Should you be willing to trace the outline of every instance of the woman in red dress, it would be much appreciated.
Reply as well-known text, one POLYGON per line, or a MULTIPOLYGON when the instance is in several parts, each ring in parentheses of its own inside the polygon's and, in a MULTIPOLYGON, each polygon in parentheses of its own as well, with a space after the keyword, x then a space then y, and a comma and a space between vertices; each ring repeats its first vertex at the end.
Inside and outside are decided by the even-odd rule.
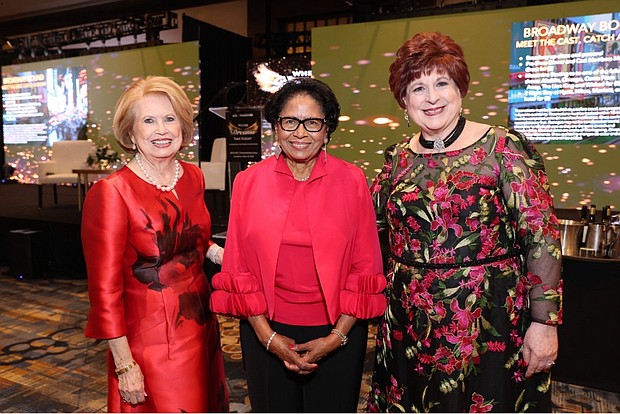
POLYGON ((210 240, 210 217, 204 202, 204 178, 198 167, 176 160, 176 154, 193 138, 192 105, 182 89, 175 82, 163 77, 149 77, 134 83, 118 101, 113 125, 117 141, 127 152, 135 154, 135 158, 120 170, 95 184, 86 197, 82 221, 82 239, 87 268, 91 306, 85 336, 108 340, 108 412, 221 412, 229 409, 217 319, 209 310, 210 286, 202 268, 205 255, 220 263, 223 250, 210 240))

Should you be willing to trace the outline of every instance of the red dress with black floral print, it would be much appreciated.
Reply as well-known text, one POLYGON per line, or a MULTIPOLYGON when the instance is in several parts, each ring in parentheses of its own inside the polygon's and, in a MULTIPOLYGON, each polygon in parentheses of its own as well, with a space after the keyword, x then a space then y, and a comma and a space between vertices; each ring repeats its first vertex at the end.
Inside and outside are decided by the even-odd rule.
POLYGON ((531 321, 553 324, 561 323, 561 258, 559 232, 542 160, 531 143, 519 133, 496 127, 490 129, 479 141, 464 149, 438 154, 417 154, 411 151, 408 139, 386 150, 386 162, 371 187, 379 225, 389 230, 388 286, 386 290, 388 307, 380 323, 377 338, 375 368, 368 407, 369 411, 440 412, 509 412, 550 410, 549 373, 539 373, 526 380, 522 348, 525 332, 531 321))
POLYGON ((85 332, 88 337, 106 339, 126 336, 133 358, 141 369, 147 396, 145 403, 134 405, 121 401, 114 362, 108 350, 108 412, 228 412, 228 399, 217 317, 209 309, 211 289, 203 268, 204 257, 210 243, 211 219, 204 201, 204 183, 201 169, 183 162, 183 172, 173 192, 164 192, 140 178, 127 166, 93 185, 85 200, 82 219, 82 240, 88 273, 89 294, 91 307, 85 332))

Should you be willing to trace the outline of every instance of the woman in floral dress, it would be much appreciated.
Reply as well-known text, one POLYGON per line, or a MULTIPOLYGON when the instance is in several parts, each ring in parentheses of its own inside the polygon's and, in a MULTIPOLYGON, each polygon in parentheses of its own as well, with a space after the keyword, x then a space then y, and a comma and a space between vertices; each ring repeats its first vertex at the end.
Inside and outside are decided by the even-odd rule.
POLYGON ((462 100, 468 91, 469 74, 462 50, 451 38, 438 33, 420 33, 404 43, 390 69, 390 87, 405 113, 421 130, 412 137, 387 149, 385 165, 371 186, 379 225, 389 230, 388 286, 386 290, 388 307, 380 323, 377 339, 375 368, 369 402, 369 411, 438 412, 489 412, 550 411, 550 370, 557 355, 558 345, 556 327, 561 321, 561 259, 559 232, 542 160, 531 143, 518 132, 466 120, 462 115, 462 100))

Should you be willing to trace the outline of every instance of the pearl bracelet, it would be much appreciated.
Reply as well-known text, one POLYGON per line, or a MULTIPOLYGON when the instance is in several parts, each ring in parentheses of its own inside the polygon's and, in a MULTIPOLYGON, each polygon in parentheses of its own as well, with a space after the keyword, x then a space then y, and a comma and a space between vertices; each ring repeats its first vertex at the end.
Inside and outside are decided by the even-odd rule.
POLYGON ((127 372, 137 365, 138 364, 134 361, 132 361, 126 366, 122 368, 119 368, 115 370, 116 375, 119 376, 127 372))
POLYGON ((220 246, 214 243, 207 251, 206 255, 207 259, 216 264, 221 264, 216 259, 217 254, 224 249, 220 246))
POLYGON ((334 328, 334 329, 331 330, 331 334, 332 333, 338 336, 341 341, 341 346, 345 346, 348 342, 348 340, 347 336, 343 334, 340 330, 334 328))
POLYGON ((270 337, 266 344, 266 350, 269 351, 269 348, 272 341, 276 335, 277 333, 274 331, 270 337))

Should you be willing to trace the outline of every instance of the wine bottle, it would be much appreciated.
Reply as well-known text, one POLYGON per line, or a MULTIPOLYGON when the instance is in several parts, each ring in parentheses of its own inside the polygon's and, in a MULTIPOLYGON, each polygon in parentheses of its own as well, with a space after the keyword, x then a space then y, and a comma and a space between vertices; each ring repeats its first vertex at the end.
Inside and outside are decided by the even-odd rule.
POLYGON ((596 206, 597 205, 594 204, 590 205, 588 221, 590 223, 595 223, 596 221, 596 206))
POLYGON ((580 218, 581 223, 583 224, 587 224, 588 222, 588 216, 589 210, 587 205, 583 205, 581 209, 580 218))
POLYGON ((611 206, 607 205, 603 207, 602 212, 602 218, 601 220, 603 224, 609 224, 611 220, 611 206))
POLYGON ((587 241, 588 229, 589 231, 588 224, 593 223, 595 219, 596 207, 595 205, 592 205, 588 208, 585 204, 582 208, 581 216, 581 220, 583 225, 582 230, 582 235, 581 240, 580 247, 586 247, 587 241))

